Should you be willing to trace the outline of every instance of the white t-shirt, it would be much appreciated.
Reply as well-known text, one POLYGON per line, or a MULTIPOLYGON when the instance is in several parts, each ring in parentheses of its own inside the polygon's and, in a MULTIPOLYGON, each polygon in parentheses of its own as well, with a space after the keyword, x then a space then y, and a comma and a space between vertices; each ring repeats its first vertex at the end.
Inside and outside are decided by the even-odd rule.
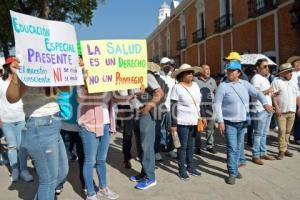
POLYGON ((103 124, 110 124, 110 120, 109 107, 109 101, 110 101, 112 97, 112 93, 110 92, 107 92, 100 94, 104 96, 103 97, 101 104, 102 102, 103 116, 103 124))
POLYGON ((60 110, 58 103, 56 101, 55 97, 52 97, 46 96, 43 88, 31 87, 29 87, 27 92, 23 98, 24 108, 25 113, 26 117, 40 117, 52 115, 58 113, 60 110))
POLYGON ((167 106, 168 111, 170 111, 171 97, 170 99, 171 95, 172 89, 176 83, 176 80, 171 77, 170 74, 166 75, 165 74, 164 72, 160 72, 160 76, 165 82, 168 86, 169 90, 168 94, 164 94, 167 95, 165 102, 166 108, 167 106))
POLYGON ((296 101, 298 96, 299 98, 299 92, 298 87, 292 80, 288 81, 283 79, 284 78, 276 78, 271 84, 274 90, 274 92, 279 92, 279 97, 278 95, 279 102, 279 106, 280 108, 282 113, 292 112, 296 112, 296 101))
POLYGON ((177 124, 182 125, 197 125, 198 118, 198 114, 200 110, 201 96, 200 90, 198 85, 194 81, 191 87, 187 87, 186 86, 187 90, 180 84, 176 84, 173 88, 171 94, 171 100, 173 100, 177 101, 177 124), (192 95, 196 103, 196 106, 191 96, 192 95), (188 92, 189 90, 190 94, 188 92))
MULTIPOLYGON (((253 85, 257 90, 262 92, 268 90, 271 86, 271 85, 268 79, 259 74, 256 74, 251 80, 251 82, 253 85)), ((258 100, 254 99, 254 104, 255 108, 254 108, 256 112, 261 112, 265 110, 263 107, 263 105, 258 100)), ((272 101, 271 94, 270 94, 265 95, 265 96, 269 105, 272 105, 272 101)))
POLYGON ((20 100, 17 102, 12 104, 8 102, 6 96, 6 92, 8 88, 10 81, 6 80, 7 81, 3 81, 1 77, 0 80, 0 118, 2 122, 9 123, 17 122, 21 121, 25 121, 25 114, 23 110, 23 104, 22 100, 20 100))
POLYGON ((300 71, 295 71, 293 72, 292 73, 292 80, 294 83, 294 84, 298 86, 298 90, 300 90, 300 71))

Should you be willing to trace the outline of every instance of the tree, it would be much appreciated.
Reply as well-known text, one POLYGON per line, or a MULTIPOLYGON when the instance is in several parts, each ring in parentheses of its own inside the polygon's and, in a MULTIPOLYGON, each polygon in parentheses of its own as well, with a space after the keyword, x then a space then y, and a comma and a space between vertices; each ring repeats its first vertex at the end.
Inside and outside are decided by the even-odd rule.
POLYGON ((10 15, 9 10, 14 10, 14 11, 34 16, 41 18, 60 21, 64 21, 72 23, 91 25, 92 23, 93 12, 97 7, 99 3, 102 3, 106 0, 1 0, 0 7, 0 19, 1 23, 0 30, 0 50, 2 49, 5 57, 9 56, 9 49, 14 46, 14 41, 10 15))

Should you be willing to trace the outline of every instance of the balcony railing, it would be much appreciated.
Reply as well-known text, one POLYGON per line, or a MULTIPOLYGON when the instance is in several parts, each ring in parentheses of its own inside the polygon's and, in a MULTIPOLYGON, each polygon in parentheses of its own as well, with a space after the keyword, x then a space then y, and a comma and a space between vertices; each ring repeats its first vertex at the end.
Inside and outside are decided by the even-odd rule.
POLYGON ((193 33, 193 43, 196 43, 201 41, 205 39, 206 35, 206 33, 205 29, 199 29, 193 33))
POLYGON ((248 3, 248 16, 249 18, 253 18, 259 16, 272 10, 276 8, 277 8, 278 4, 278 0, 249 0, 248 3))
POLYGON ((177 44, 177 50, 181 50, 186 48, 187 44, 187 43, 186 39, 182 39, 178 41, 177 44))
POLYGON ((232 27, 233 23, 232 18, 232 14, 226 14, 222 16, 214 21, 215 29, 216 34, 217 32, 221 32, 232 27))

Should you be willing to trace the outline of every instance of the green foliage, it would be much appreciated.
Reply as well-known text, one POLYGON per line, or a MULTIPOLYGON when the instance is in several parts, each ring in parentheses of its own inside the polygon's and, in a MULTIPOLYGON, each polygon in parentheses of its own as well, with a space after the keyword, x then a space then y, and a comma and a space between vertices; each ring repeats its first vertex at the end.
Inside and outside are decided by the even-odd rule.
POLYGON ((9 11, 10 10, 42 18, 60 21, 64 21, 72 23, 91 25, 92 23, 93 12, 97 7, 99 3, 102 3, 106 0, 1 0, 0 5, 0 50, 2 49, 5 55, 7 56, 8 50, 10 47, 14 46, 14 41, 11 22, 11 19, 9 11))

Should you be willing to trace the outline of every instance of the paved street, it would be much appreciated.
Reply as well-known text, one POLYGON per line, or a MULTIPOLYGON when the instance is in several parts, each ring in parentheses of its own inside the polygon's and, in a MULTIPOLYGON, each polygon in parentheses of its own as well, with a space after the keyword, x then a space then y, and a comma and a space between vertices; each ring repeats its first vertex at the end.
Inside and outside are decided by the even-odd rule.
MULTIPOLYGON (((143 199, 152 200, 164 200, 168 199, 177 200, 236 200, 240 199, 263 200, 296 200, 300 199, 300 159, 299 146, 290 145, 290 150, 296 155, 292 158, 286 158, 282 161, 266 161, 264 166, 258 166, 249 161, 246 167, 239 169, 245 178, 237 181, 236 185, 232 186, 225 184, 226 170, 224 140, 220 135, 217 140, 217 149, 220 153, 212 155, 204 151, 201 156, 195 156, 195 161, 197 168, 201 170, 203 174, 202 177, 192 177, 189 181, 185 182, 178 179, 177 172, 178 168, 176 162, 169 160, 166 156, 163 162, 159 163, 156 171, 158 182, 157 186, 145 191, 141 191, 134 189, 134 183, 128 180, 130 176, 135 174, 140 170, 140 166, 138 162, 133 159, 133 169, 129 170, 123 168, 123 157, 121 151, 122 134, 118 133, 113 137, 109 153, 108 166, 109 184, 112 189, 120 194, 120 199, 127 200, 138 200, 143 199)), ((37 181, 30 183, 25 183, 21 181, 17 183, 11 184, 7 167, 0 166, 0 199, 7 200, 13 200, 18 199, 31 200, 37 187, 37 181)), ((62 200, 80 200, 84 197, 80 187, 79 179, 77 170, 77 163, 71 162, 69 167, 71 168, 63 194, 57 199, 62 200)), ((269 139, 269 154, 277 154, 275 134, 273 132, 269 139)), ((248 148, 246 152, 248 160, 251 160, 251 153, 248 148)))

